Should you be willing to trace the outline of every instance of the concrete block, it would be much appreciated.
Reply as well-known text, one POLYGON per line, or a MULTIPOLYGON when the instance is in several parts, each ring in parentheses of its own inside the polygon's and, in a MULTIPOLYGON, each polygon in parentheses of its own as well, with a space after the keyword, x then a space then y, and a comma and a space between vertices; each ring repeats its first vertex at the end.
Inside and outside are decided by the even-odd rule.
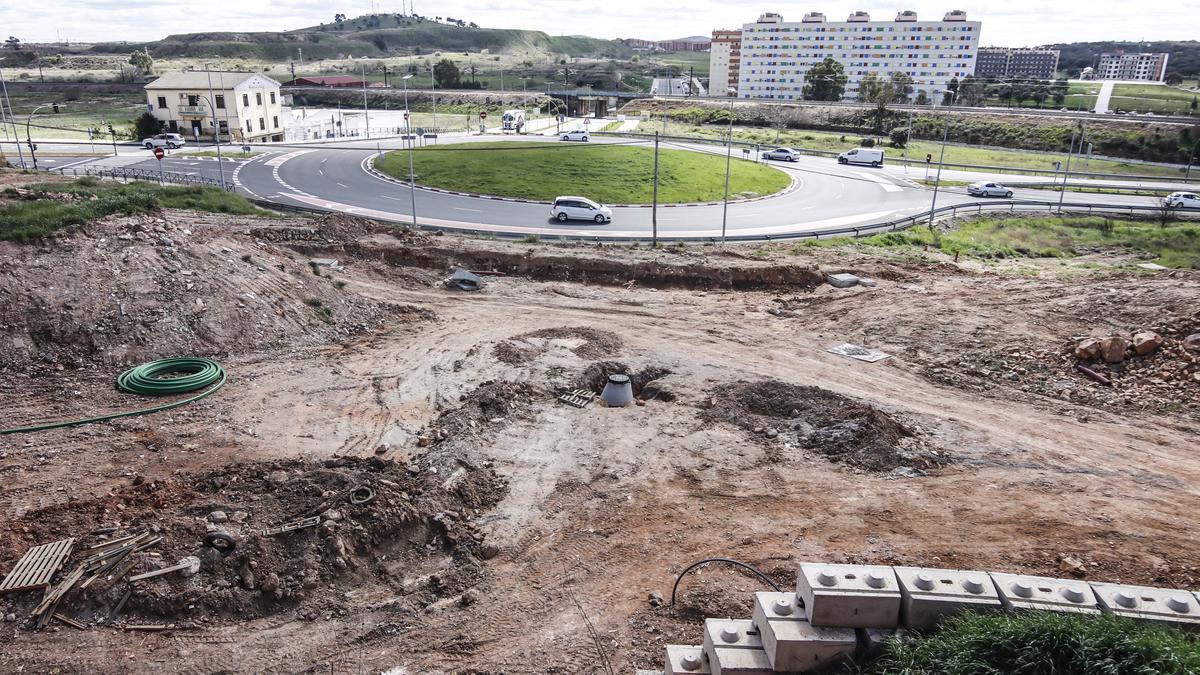
POLYGON ((1110 583, 1090 583, 1100 605, 1104 612, 1141 620, 1171 623, 1183 627, 1200 628, 1200 603, 1195 595, 1187 591, 1123 585, 1110 583))
POLYGON ((754 596, 753 624, 757 630, 769 662, 776 671, 805 671, 818 669, 844 660, 855 653, 856 646, 856 635, 853 629, 836 627, 814 627, 809 623, 805 609, 798 604, 796 595, 792 593, 758 592, 754 596))
POLYGON ((715 646, 710 650, 706 652, 712 675, 768 675, 775 672, 763 648, 725 647, 715 646))
POLYGON ((803 602, 812 626, 853 628, 895 628, 899 621, 901 596, 895 574, 889 566, 832 565, 821 563, 801 563, 797 583, 797 594, 803 602))
POLYGON ((773 672, 770 662, 766 657, 758 631, 750 620, 720 619, 705 619, 705 631, 703 649, 713 675, 736 673, 740 675, 754 675, 773 672))
POLYGON ((706 618, 704 624, 705 631, 704 638, 704 646, 706 652, 714 646, 726 647, 761 648, 762 644, 759 633, 752 621, 743 619, 722 619, 706 618))
POLYGON ((901 624, 910 629, 923 631, 933 629, 942 617, 968 610, 999 610, 1002 606, 997 590, 987 572, 980 572, 909 567, 894 567, 902 598, 901 607, 901 624))
POLYGON ((840 273, 838 274, 832 274, 827 276, 827 282, 831 285, 838 288, 847 288, 859 284, 859 279, 856 275, 845 273, 840 273))
POLYGON ((1100 610, 1094 593, 1088 583, 1079 581, 993 572, 989 574, 995 585, 1002 603, 1005 609, 1032 609, 1089 614, 1099 614, 1100 610))
POLYGON ((711 675, 712 672, 704 655, 703 647, 699 646, 667 645, 666 649, 665 668, 664 675, 711 675))

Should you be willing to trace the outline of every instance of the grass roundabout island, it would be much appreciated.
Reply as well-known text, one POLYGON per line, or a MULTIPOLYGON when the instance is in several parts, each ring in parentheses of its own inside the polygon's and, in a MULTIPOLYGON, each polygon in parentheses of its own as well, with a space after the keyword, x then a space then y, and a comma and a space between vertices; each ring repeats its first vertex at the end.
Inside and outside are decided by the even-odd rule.
MULTIPOLYGON (((562 195, 579 195, 607 204, 648 204, 652 202, 654 157, 653 148, 632 145, 555 142, 479 142, 417 148, 412 155, 417 185, 460 192, 547 201, 562 195)), ((722 155, 662 148, 659 154, 659 204, 675 204, 718 201, 724 197, 726 158, 722 155)), ((766 196, 788 188, 791 178, 779 169, 740 159, 741 151, 735 151, 730 176, 730 199, 766 196)), ((406 181, 409 176, 408 151, 396 150, 375 159, 375 168, 384 173, 406 181)))

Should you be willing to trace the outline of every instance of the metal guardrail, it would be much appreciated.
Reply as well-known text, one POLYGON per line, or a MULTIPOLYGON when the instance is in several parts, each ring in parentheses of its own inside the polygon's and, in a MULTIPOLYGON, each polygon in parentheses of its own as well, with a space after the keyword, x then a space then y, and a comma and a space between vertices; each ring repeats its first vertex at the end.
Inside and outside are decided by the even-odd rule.
MULTIPOLYGON (((68 168, 48 170, 46 172, 75 177, 90 176, 119 180, 123 182, 140 181, 159 183, 164 182, 187 185, 199 185, 215 187, 222 187, 219 180, 200 176, 171 172, 160 172, 151 170, 122 167, 108 169, 92 168, 68 168)), ((224 187, 226 191, 235 191, 232 181, 227 180, 224 187)))

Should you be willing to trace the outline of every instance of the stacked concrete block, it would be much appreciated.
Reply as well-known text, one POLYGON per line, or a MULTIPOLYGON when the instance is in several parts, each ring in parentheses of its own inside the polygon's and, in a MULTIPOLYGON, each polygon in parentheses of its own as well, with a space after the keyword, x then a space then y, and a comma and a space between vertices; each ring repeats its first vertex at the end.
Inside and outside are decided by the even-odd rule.
POLYGON ((901 595, 895 573, 889 566, 832 565, 820 563, 801 563, 797 583, 797 594, 804 604, 810 622, 813 626, 855 628, 895 628, 899 621, 901 595))
POLYGON ((713 675, 764 675, 775 672, 764 650, 759 633, 752 622, 748 620, 720 619, 705 619, 705 631, 703 648, 713 675))
POLYGON ((846 659, 854 653, 856 648, 856 636, 853 629, 829 627, 815 627, 809 622, 805 609, 799 605, 796 595, 791 593, 759 592, 754 595, 753 624, 758 631, 764 650, 773 669, 778 672, 815 670, 846 659))
POLYGON ((1032 609, 1087 614, 1100 614, 1095 594, 1087 583, 1083 582, 1051 578, 1000 573, 990 573, 1002 603, 1006 609, 1032 609))
POLYGON ((894 567, 901 595, 901 624, 907 628, 915 630, 929 630, 934 628, 942 617, 968 610, 978 611, 1000 609, 1002 605, 997 591, 988 573, 913 567, 894 567))
POLYGON ((1195 595, 1185 591, 1171 590, 1106 583, 1092 583, 1091 587, 1098 599, 1100 607, 1106 612, 1135 619, 1170 623, 1193 629, 1200 628, 1200 603, 1195 595))
POLYGON ((699 646, 667 645, 666 649, 665 670, 665 675, 711 675, 712 672, 704 655, 703 647, 699 646))

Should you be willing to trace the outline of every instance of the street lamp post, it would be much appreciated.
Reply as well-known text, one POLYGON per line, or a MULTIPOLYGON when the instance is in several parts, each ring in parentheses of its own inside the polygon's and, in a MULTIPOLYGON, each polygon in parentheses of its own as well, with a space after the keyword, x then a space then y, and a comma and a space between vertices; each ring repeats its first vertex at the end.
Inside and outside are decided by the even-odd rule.
POLYGON ((417 221, 415 194, 415 176, 413 158, 413 152, 414 140, 411 133, 410 118, 407 95, 407 81, 413 77, 413 73, 409 73, 402 77, 404 84, 405 120, 405 136, 408 137, 408 155, 410 174, 410 192, 412 216, 412 224, 414 229, 419 229, 417 221))
POLYGON ((726 231, 731 165, 732 136, 733 114, 733 104, 738 92, 735 88, 729 87, 726 92, 730 97, 729 106, 729 118, 727 144, 727 156, 722 217, 721 236, 721 242, 723 246, 726 241, 726 231))
POLYGON ((208 80, 209 94, 208 101, 212 115, 212 121, 217 156, 220 184, 223 191, 225 188, 225 183, 223 173, 223 161, 221 151, 219 124, 215 114, 214 96, 212 86, 210 64, 205 63, 208 80))
MULTIPOLYGON (((226 184, 224 178, 223 165, 219 141, 217 145, 219 179, 219 183, 222 190, 226 189, 226 184)), ((216 122, 215 107, 213 99, 201 95, 197 95, 198 99, 203 99, 209 106, 210 112, 215 124, 216 122)), ((219 133, 216 129, 213 133, 219 133)))
POLYGON ((367 83, 365 66, 366 68, 366 58, 364 57, 360 64, 362 66, 363 80, 363 98, 364 120, 364 129, 365 137, 369 139, 370 138, 369 125, 369 116, 367 104, 367 83))
POLYGON ((948 133, 951 125, 948 121, 945 128, 939 158, 939 162, 931 204, 928 226, 931 231, 933 230, 934 218, 934 211, 936 208, 936 200, 940 183, 940 177, 944 160, 944 153, 948 138, 948 133))
POLYGON ((27 142, 30 150, 34 171, 38 171, 38 167, 35 146, 31 140, 30 127, 31 119, 41 108, 48 107, 53 104, 44 104, 36 107, 27 117, 27 123, 26 127, 27 135, 27 142))
POLYGON ((22 167, 24 167, 24 158, 19 139, 19 133, 16 120, 11 107, 11 102, 8 96, 7 87, 3 75, 2 70, 0 70, 0 90, 2 90, 8 110, 8 120, 12 127, 13 139, 16 145, 18 152, 18 156, 20 160, 22 167))

